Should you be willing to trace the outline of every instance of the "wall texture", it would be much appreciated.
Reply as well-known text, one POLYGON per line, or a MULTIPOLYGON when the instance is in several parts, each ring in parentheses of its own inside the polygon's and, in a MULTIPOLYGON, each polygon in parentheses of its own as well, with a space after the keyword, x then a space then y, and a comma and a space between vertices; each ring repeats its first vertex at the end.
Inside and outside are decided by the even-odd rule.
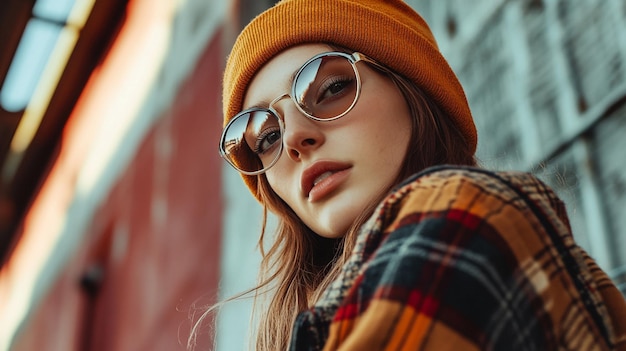
MULTIPOLYGON (((20 229, 22 234, 8 262, 0 271, 0 350, 29 351, 33 350, 94 351, 185 350, 192 323, 203 310, 202 306, 216 302, 220 275, 221 241, 223 208, 221 163, 217 151, 221 122, 221 77, 224 55, 222 44, 227 2, 130 0, 126 8, 125 19, 98 68, 92 75, 66 125, 56 158, 20 229)), ((214 335, 209 323, 199 332, 198 349, 211 349, 214 335)))
POLYGON ((623 151, 626 147, 626 26, 626 2, 619 0, 450 0, 427 2, 414 0, 408 2, 426 17, 433 30, 442 50, 463 84, 479 130, 478 156, 487 168, 530 170, 554 187, 567 203, 576 239, 620 285, 622 292, 626 293, 626 187, 626 158, 623 151))

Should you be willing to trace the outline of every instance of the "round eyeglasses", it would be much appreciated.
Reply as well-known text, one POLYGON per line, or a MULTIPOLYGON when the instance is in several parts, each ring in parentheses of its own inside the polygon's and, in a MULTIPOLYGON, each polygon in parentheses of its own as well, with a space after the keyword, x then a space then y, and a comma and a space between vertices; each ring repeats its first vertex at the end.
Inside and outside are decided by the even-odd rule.
POLYGON ((333 121, 345 115, 355 106, 360 94, 361 82, 356 63, 360 61, 367 62, 384 71, 389 71, 376 62, 357 52, 350 54, 339 52, 325 52, 317 55, 308 60, 295 74, 290 94, 284 94, 274 99, 267 108, 254 107, 238 113, 224 128, 220 142, 220 155, 242 174, 253 175, 264 173, 278 161, 283 149, 284 122, 272 105, 288 96, 306 117, 316 121, 333 121))

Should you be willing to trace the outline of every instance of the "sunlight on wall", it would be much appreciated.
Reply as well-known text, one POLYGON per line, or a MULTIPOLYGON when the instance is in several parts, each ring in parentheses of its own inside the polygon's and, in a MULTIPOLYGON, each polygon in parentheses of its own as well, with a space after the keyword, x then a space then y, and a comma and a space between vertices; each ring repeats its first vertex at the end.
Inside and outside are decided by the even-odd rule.
MULTIPOLYGON (((9 350, 12 339, 36 302, 46 290, 67 258, 59 250, 68 251, 80 242, 80 238, 67 239, 69 233, 75 234, 83 229, 76 226, 76 221, 86 222, 88 218, 71 219, 72 211, 86 211, 76 204, 77 198, 88 198, 101 177, 111 175, 105 174, 114 154, 132 124, 148 93, 153 86, 160 70, 169 42, 173 17, 180 2, 164 0, 134 0, 129 4, 126 22, 103 65, 92 76, 69 119, 63 138, 60 154, 46 181, 26 217, 22 238, 16 247, 10 260, 0 272, 0 350, 9 350)), ((43 77, 27 109, 34 116, 30 120, 24 117, 24 141, 16 142, 16 151, 31 138, 37 127, 64 66, 76 40, 75 35, 59 42, 67 42, 62 57, 50 60, 43 77)), ((86 4, 95 0, 85 0, 76 4, 75 11, 78 7, 88 15, 86 4)))

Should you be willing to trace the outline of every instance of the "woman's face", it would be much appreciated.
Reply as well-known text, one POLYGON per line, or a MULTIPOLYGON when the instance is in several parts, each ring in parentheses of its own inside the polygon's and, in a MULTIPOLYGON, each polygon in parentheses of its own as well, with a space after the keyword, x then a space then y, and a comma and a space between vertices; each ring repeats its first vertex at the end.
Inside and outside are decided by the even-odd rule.
MULTIPOLYGON (((357 66, 361 79, 362 90, 358 101, 349 113, 337 120, 322 122, 311 120, 299 111, 291 99, 283 99, 272 105, 284 120, 283 150, 278 162, 265 173, 271 187, 294 211, 307 226, 319 235, 328 238, 337 238, 343 236, 353 222, 368 205, 393 185, 403 162, 411 134, 411 120, 407 104, 400 91, 388 77, 380 73, 364 62, 358 62, 357 66)), ((283 94, 290 92, 292 75, 310 58, 319 53, 331 51, 326 45, 308 44, 287 49, 275 57, 260 69, 249 86, 244 102, 244 109, 254 106, 268 107, 266 103, 283 94)))

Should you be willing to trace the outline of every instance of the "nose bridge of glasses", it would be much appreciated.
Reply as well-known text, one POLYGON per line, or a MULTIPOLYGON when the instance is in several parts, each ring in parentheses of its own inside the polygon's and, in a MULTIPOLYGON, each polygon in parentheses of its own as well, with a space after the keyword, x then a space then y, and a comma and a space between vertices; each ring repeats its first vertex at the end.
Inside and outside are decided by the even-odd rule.
POLYGON ((290 93, 285 93, 272 100, 268 106, 271 111, 285 124, 287 123, 286 121, 287 115, 294 114, 292 113, 298 114, 303 113, 296 102, 293 98, 290 93), (283 102, 281 107, 276 106, 279 102, 286 99, 289 101, 283 102))
POLYGON ((271 109, 275 109, 274 106, 277 103, 282 100, 286 98, 291 98, 290 94, 289 93, 285 93, 277 97, 270 102, 268 106, 271 109))

